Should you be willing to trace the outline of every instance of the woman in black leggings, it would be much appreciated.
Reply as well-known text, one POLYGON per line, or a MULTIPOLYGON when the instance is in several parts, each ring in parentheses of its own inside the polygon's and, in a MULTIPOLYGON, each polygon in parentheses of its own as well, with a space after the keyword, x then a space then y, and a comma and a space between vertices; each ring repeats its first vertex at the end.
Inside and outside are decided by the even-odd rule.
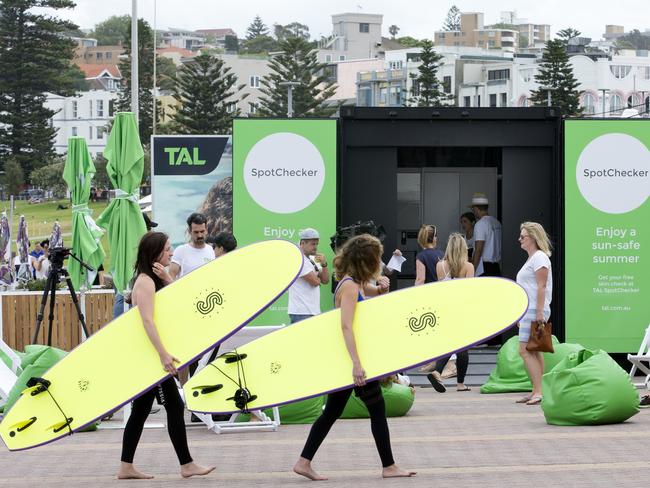
MULTIPOLYGON (((407 477, 415 475, 415 472, 403 470, 396 465, 393 460, 384 401, 378 380, 366 382, 366 375, 357 352, 353 329, 353 321, 356 303, 363 300, 365 296, 373 296, 388 290, 387 280, 380 280, 378 285, 371 285, 370 281, 379 275, 383 249, 379 240, 369 235, 365 234, 353 238, 346 242, 334 260, 334 266, 337 278, 340 282, 335 292, 335 303, 341 310, 341 326, 347 349, 353 364, 352 374, 357 396, 362 399, 370 414, 371 420, 371 428, 383 467, 382 477, 407 477)), ((353 389, 349 388, 329 395, 323 412, 312 427, 301 456, 293 468, 294 472, 313 480, 323 480, 328 479, 315 472, 311 465, 312 459, 336 420, 340 417, 353 389)))
MULTIPOLYGON (((117 479, 148 479, 153 477, 137 470, 133 464, 134 455, 146 420, 156 396, 165 407, 167 414, 168 432, 180 464, 181 476, 186 478, 197 475, 205 475, 211 472, 215 467, 204 467, 194 463, 188 449, 184 420, 184 406, 173 377, 169 377, 159 385, 149 390, 134 401, 131 415, 124 430, 121 463, 117 479)), ((139 245, 135 269, 136 278, 132 294, 132 304, 137 305, 148 337, 158 353, 165 372, 171 375, 176 375, 177 371, 174 363, 179 363, 178 359, 171 355, 163 345, 153 320, 155 293, 172 280, 164 269, 169 265, 172 254, 171 244, 166 234, 159 232, 149 232, 142 237, 139 245)))

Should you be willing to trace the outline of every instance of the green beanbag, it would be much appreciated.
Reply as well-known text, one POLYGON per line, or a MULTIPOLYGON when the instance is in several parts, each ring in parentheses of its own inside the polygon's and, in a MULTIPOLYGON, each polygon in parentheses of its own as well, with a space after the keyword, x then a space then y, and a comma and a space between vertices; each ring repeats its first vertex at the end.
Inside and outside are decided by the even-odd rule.
POLYGON ((26 387, 27 381, 32 377, 40 377, 56 363, 65 356, 67 352, 53 347, 38 345, 29 345, 25 347, 25 353, 22 359, 21 366, 23 370, 9 394, 4 408, 7 413, 18 399, 21 393, 26 387))
MULTIPOLYGON (((519 354, 519 341, 516 335, 507 341, 500 349, 497 356, 497 363, 495 368, 491 373, 487 381, 480 389, 481 393, 492 393, 525 392, 532 390, 532 386, 523 362, 523 360, 519 354)), ((553 335, 554 353, 544 353, 544 371, 548 372, 568 355, 583 349, 582 345, 567 343, 559 343, 553 335)))
MULTIPOLYGON (((386 408, 386 413, 387 417, 398 417, 406 415, 413 405, 415 395, 410 387, 401 384, 393 383, 388 386, 382 386, 382 392, 386 408)), ((346 419, 369 418, 369 413, 363 401, 357 397, 354 392, 350 397, 343 412, 341 418, 346 419)))
MULTIPOLYGON (((316 397, 280 406, 279 409, 281 424, 310 424, 314 422, 322 412, 323 402, 324 396, 316 397)), ((250 420, 250 415, 246 414, 242 414, 237 417, 236 422, 245 422, 250 420)), ((263 412, 274 420, 273 409, 267 409, 263 412)))
POLYGON ((583 349, 578 352, 570 354, 543 377, 542 387, 543 391, 542 409, 548 424, 565 426, 610 424, 623 422, 639 412, 639 397, 626 372, 604 351, 583 349))

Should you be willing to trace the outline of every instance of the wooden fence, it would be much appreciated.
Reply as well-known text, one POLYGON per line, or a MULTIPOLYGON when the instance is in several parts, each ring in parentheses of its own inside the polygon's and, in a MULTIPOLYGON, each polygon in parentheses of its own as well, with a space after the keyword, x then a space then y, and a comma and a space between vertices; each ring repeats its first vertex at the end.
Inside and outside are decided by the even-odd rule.
MULTIPOLYGON (((25 345, 31 344, 36 325, 37 317, 42 298, 43 292, 3 292, 0 298, 1 319, 0 328, 4 342, 15 350, 22 351, 25 345)), ((52 346, 69 351, 81 342, 81 328, 75 307, 67 290, 57 290, 52 328, 52 346)), ((114 294, 112 290, 97 289, 85 293, 85 318, 90 335, 112 320, 114 294)), ((43 320, 37 340, 37 344, 47 344, 49 301, 49 296, 44 311, 43 320)))

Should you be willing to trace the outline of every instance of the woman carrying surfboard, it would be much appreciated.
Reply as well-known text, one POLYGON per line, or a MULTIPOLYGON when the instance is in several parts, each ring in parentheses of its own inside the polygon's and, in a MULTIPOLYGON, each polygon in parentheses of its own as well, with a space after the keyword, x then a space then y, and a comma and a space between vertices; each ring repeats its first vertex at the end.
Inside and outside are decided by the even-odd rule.
POLYGON ((318 474, 311 466, 312 459, 333 425, 342 413, 353 390, 367 407, 371 420, 371 428, 383 467, 382 474, 384 478, 413 476, 417 473, 399 468, 393 459, 384 401, 378 380, 366 382, 366 375, 358 354, 354 335, 353 324, 356 303, 366 298, 383 292, 380 286, 369 284, 379 275, 383 250, 381 243, 377 238, 364 234, 352 238, 345 243, 333 261, 336 277, 340 281, 335 293, 335 305, 341 309, 341 327, 346 346, 353 365, 352 374, 355 387, 346 389, 329 394, 323 412, 313 425, 300 457, 292 471, 311 480, 324 480, 328 478, 318 474))
MULTIPOLYGON (((169 377, 159 385, 151 389, 133 401, 132 411, 124 431, 120 469, 117 475, 117 479, 150 479, 154 476, 145 474, 136 469, 133 464, 134 455, 146 420, 156 397, 163 403, 167 413, 168 432, 181 467, 181 476, 185 478, 197 475, 205 475, 213 471, 215 467, 204 467, 194 463, 189 452, 184 421, 184 405, 173 377, 169 377)), ((173 280, 164 269, 170 264, 172 249, 168 236, 160 232, 149 232, 140 239, 135 268, 136 277, 131 296, 132 304, 138 307, 146 333, 158 353, 164 370, 171 375, 177 375, 175 364, 180 361, 167 351, 161 340, 153 320, 155 293, 173 280)))

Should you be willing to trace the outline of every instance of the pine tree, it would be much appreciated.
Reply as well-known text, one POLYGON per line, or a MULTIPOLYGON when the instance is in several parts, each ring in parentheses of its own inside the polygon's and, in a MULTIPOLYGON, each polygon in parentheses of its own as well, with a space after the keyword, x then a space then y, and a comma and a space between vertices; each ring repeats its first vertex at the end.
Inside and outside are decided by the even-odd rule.
MULTIPOLYGON (((140 136, 142 144, 148 144, 152 133, 153 101, 152 87, 153 81, 153 31, 147 22, 142 19, 138 19, 138 78, 139 118, 138 123, 140 136)), ((120 63, 119 67, 123 78, 118 100, 116 105, 119 111, 131 111, 131 33, 129 30, 124 46, 126 56, 120 63)))
POLYGON ((441 82, 438 80, 437 73, 440 67, 443 57, 433 50, 433 41, 424 39, 421 43, 422 47, 420 58, 421 63, 418 67, 418 74, 410 74, 412 80, 411 97, 408 102, 411 106, 426 107, 434 107, 449 104, 443 102, 448 102, 454 98, 450 95, 445 93, 441 82))
POLYGON ((267 26, 263 23, 262 19, 258 16, 256 16, 253 21, 249 26, 247 30, 246 39, 251 40, 261 36, 269 36, 269 30, 267 26))
POLYGON ((531 99, 536 106, 547 106, 548 90, 543 88, 551 87, 551 105, 560 108, 564 116, 576 116, 582 113, 579 100, 580 93, 577 89, 580 84, 575 77, 566 50, 566 42, 559 39, 547 41, 539 69, 534 79, 540 88, 531 92, 531 99))
POLYGON ((326 102, 334 95, 336 88, 334 81, 329 79, 327 71, 327 65, 318 63, 316 53, 311 44, 301 37, 291 37, 280 43, 281 54, 273 57, 269 63, 271 73, 262 79, 260 91, 264 94, 260 99, 259 114, 263 116, 285 117, 287 113, 287 88, 279 84, 285 81, 296 81, 302 84, 293 87, 293 111, 294 117, 316 116, 330 116, 338 110, 338 106, 326 106, 326 102))
POLYGON ((176 112, 171 116, 175 129, 182 134, 227 134, 231 132, 232 126, 232 118, 240 115, 240 109, 228 111, 229 103, 235 103, 241 100, 240 93, 245 85, 237 85, 237 78, 225 64, 223 60, 213 55, 205 53, 196 57, 190 62, 184 65, 179 72, 174 98, 179 102, 180 106, 176 112))
POLYGON ((448 31, 459 31, 461 28, 461 13, 459 9, 458 9, 456 5, 452 5, 447 14, 446 19, 443 26, 443 30, 448 31))
POLYGON ((394 25, 389 26, 389 34, 391 35, 391 39, 394 40, 395 40, 396 36, 398 33, 400 29, 398 26, 393 24, 394 25))
POLYGON ((62 34, 78 28, 73 23, 61 20, 51 14, 33 11, 37 6, 56 10, 73 8, 75 4, 70 0, 12 0, 0 2, 0 160, 4 163, 10 155, 22 166, 24 174, 30 174, 31 170, 45 164, 54 154, 53 144, 57 129, 50 126, 50 119, 57 113, 44 107, 47 92, 65 96, 73 96, 80 72, 71 68, 75 44, 62 34))

